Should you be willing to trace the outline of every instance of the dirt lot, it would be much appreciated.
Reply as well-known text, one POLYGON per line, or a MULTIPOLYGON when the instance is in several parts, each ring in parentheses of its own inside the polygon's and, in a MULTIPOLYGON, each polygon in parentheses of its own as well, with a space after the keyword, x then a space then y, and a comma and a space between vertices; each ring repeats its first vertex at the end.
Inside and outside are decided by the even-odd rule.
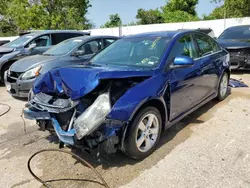
MULTIPOLYGON (((116 154, 115 156, 102 158, 101 160, 97 161, 85 153, 80 154, 97 168, 112 188, 115 187, 132 188, 137 187, 164 187, 192 188, 195 187, 225 187, 229 188, 242 187, 250 187, 250 106, 250 88, 231 89, 231 93, 226 100, 220 103, 213 101, 209 103, 165 132, 160 142, 158 149, 149 157, 142 161, 136 161, 128 159, 121 153, 116 154)), ((42 187, 29 173, 27 167, 27 160, 33 153, 41 149, 50 148, 59 148, 55 138, 50 136, 47 132, 40 132, 33 121, 26 121, 26 133, 20 114, 25 102, 14 99, 7 94, 4 87, 0 87, 0 102, 8 104, 11 106, 10 112, 0 118, 0 187, 6 188, 13 187, 42 187)), ((87 168, 76 162, 72 157, 56 153, 50 153, 46 154, 42 154, 34 159, 32 165, 36 173, 44 179, 65 179, 69 178, 78 179, 88 178, 94 180, 99 180, 87 168)), ((68 187, 72 188, 85 187, 102 187, 98 184, 95 184, 83 181, 70 181, 62 180, 50 183, 55 187, 68 187)), ((240 78, 250 86, 250 74, 244 73, 239 73, 232 76, 235 78, 240 78)), ((5 108, 4 106, 0 106, 0 114, 5 108)))

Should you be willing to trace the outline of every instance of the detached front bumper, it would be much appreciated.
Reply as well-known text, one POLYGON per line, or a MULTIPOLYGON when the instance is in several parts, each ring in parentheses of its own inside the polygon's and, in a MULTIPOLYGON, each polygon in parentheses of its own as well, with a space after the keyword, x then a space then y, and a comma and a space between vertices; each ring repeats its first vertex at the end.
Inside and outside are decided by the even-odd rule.
POLYGON ((14 97, 27 98, 28 98, 28 96, 29 92, 32 87, 35 80, 35 78, 30 80, 21 80, 17 78, 13 78, 8 75, 6 70, 4 77, 6 89, 7 89, 8 93, 14 97))
POLYGON ((75 133, 75 129, 70 129, 72 130, 66 131, 62 130, 62 129, 59 123, 54 116, 47 112, 35 111, 33 111, 28 109, 24 109, 24 117, 28 119, 35 120, 51 120, 52 124, 57 135, 61 142, 62 142, 68 145, 74 145, 75 142, 74 137, 75 133))
MULTIPOLYGON (((60 141, 68 145, 75 145, 77 141, 76 136, 75 137, 76 132, 74 128, 69 129, 71 130, 65 131, 63 130, 54 115, 48 112, 40 111, 35 111, 28 109, 24 109, 24 117, 31 120, 35 120, 39 121, 44 120, 42 121, 50 120, 52 123, 54 129, 60 141)), ((108 139, 114 139, 114 135, 115 137, 118 130, 119 131, 123 128, 124 128, 127 123, 128 122, 124 122, 116 120, 105 120, 100 128, 101 131, 102 129, 102 135, 99 139, 95 140, 96 142, 101 143, 105 140, 108 139)), ((117 141, 113 141, 111 142, 117 144, 118 140, 117 141)), ((88 137, 84 138, 88 143, 88 137)))

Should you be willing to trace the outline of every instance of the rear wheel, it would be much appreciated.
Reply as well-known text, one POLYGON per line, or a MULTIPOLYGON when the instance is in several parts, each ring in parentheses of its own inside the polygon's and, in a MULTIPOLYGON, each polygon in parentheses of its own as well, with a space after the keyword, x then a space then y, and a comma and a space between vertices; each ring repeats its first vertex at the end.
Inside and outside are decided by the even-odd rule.
POLYGON ((219 86, 218 92, 217 99, 221 101, 225 99, 227 95, 228 89, 229 80, 229 76, 228 73, 224 72, 220 81, 219 86))
POLYGON ((145 158, 151 154, 155 149, 159 141, 162 129, 162 120, 160 112, 155 108, 153 107, 147 107, 143 109, 142 109, 136 116, 129 128, 124 142, 125 148, 125 153, 129 156, 135 159, 141 159, 145 158))

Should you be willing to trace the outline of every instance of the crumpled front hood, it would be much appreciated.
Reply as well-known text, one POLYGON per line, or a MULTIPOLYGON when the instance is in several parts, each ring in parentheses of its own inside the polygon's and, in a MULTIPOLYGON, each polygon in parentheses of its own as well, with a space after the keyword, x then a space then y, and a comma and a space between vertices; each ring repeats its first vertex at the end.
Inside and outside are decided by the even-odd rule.
POLYGON ((17 61, 11 66, 10 70, 16 72, 26 72, 26 71, 38 66, 41 66, 52 61, 54 61, 60 58, 61 57, 56 56, 52 56, 38 55, 32 55, 34 56, 29 56, 21 59, 17 61))
POLYGON ((121 67, 117 68, 103 67, 96 67, 87 66, 79 68, 60 68, 52 70, 47 73, 42 75, 37 78, 34 84, 33 89, 34 95, 41 92, 46 93, 56 93, 59 95, 64 93, 68 96, 73 100, 78 99, 87 94, 97 87, 100 81, 104 79, 114 79, 136 77, 149 77, 153 75, 153 71, 127 68, 121 67))
POLYGON ((223 47, 227 49, 231 49, 244 48, 250 47, 250 40, 239 39, 235 40, 237 39, 218 39, 217 42, 223 47))

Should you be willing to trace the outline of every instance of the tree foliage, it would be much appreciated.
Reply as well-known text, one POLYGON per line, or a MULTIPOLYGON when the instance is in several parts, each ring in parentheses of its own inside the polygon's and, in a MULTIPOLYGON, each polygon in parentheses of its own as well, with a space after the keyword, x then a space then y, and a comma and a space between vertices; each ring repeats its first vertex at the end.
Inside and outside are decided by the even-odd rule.
POLYGON ((250 15, 250 1, 248 0, 211 0, 211 3, 215 3, 220 4, 220 6, 214 9, 212 13, 210 15, 206 16, 204 16, 204 19, 221 19, 225 17, 226 18, 232 18, 245 17, 249 17, 250 15))
POLYGON ((169 0, 166 4, 165 6, 161 7, 161 9, 149 9, 151 10, 138 9, 136 17, 139 21, 138 20, 138 24, 150 24, 165 23, 178 22, 195 21, 199 20, 196 10, 195 11, 197 3, 198 5, 198 0, 169 0))
POLYGON ((162 13, 162 12, 157 9, 143 10, 145 9, 138 9, 136 17, 139 21, 138 20, 138 24, 144 24, 142 25, 151 24, 164 23, 164 19, 162 13))
POLYGON ((122 21, 119 15, 117 14, 111 14, 109 17, 109 22, 108 20, 105 24, 100 27, 102 28, 107 28, 118 27, 122 25, 122 21))
POLYGON ((0 9, 0 24, 8 23, 11 25, 15 25, 15 29, 19 31, 21 30, 40 29, 87 29, 91 27, 90 21, 86 18, 87 10, 90 6, 89 0, 35 0, 1 0, 0 9))
POLYGON ((169 0, 167 4, 166 5, 162 7, 164 22, 167 23, 176 22, 180 22, 195 21, 199 20, 196 10, 195 10, 198 3, 198 0, 169 0))
POLYGON ((196 16, 197 14, 196 9, 197 3, 198 5, 199 0, 169 0, 167 4, 163 7, 163 10, 170 12, 180 11, 185 12, 191 15, 196 16))

